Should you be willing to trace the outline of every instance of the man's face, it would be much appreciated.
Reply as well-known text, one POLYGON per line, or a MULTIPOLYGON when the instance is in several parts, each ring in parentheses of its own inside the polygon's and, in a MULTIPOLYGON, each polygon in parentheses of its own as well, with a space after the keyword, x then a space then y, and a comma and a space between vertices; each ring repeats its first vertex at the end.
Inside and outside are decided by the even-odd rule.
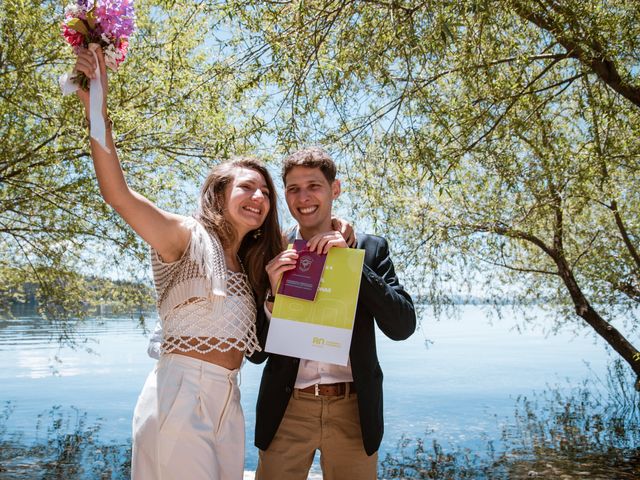
POLYGON ((290 211, 302 229, 311 230, 317 233, 324 231, 330 227, 332 203, 340 194, 340 182, 336 180, 330 184, 319 168, 293 167, 287 174, 285 180, 285 198, 290 211))

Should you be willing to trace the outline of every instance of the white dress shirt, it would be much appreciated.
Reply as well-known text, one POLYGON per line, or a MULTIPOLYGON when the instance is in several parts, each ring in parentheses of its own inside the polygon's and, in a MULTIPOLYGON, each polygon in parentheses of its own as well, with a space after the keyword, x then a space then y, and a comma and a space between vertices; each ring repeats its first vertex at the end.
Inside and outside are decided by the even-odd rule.
POLYGON ((345 366, 310 360, 302 359, 301 358, 295 384, 295 388, 304 388, 316 384, 328 384, 353 381, 352 372, 350 362, 345 366))

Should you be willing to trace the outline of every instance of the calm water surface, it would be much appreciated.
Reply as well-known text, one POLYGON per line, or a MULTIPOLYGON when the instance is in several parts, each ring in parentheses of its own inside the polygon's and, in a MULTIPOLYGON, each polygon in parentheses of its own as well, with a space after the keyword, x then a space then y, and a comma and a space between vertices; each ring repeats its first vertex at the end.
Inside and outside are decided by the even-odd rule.
MULTIPOLYGON (((475 448, 483 444, 483 435, 497 440, 502 425, 511 420, 516 396, 543 390, 549 385, 576 385, 589 375, 589 369, 603 377, 609 356, 603 342, 564 333, 548 338, 540 331, 518 333, 513 330, 514 322, 505 320, 489 323, 483 310, 477 306, 464 306, 459 319, 437 321, 424 317, 420 330, 405 342, 393 342, 382 335, 378 336, 379 357, 385 376, 385 435, 380 454, 394 451, 401 436, 435 438, 445 445, 475 448), (433 343, 425 347, 427 337, 433 343)), ((20 433, 24 441, 35 441, 38 418, 56 404, 71 412, 73 407, 88 413, 89 422, 99 421, 102 426, 100 436, 104 441, 121 442, 129 438, 132 413, 139 392, 154 363, 146 354, 147 339, 139 326, 131 318, 113 318, 89 321, 78 326, 78 334, 93 339, 78 349, 58 348, 56 329, 33 317, 24 317, 0 321, 0 401, 12 403, 14 410, 8 423, 9 433, 20 433), (85 352, 84 347, 91 348, 95 353, 85 352)), ((242 401, 247 421, 247 445, 246 470, 255 470, 258 455, 252 446, 255 403, 262 367, 247 362, 241 372, 242 401)), ((153 329, 155 317, 147 319, 147 327, 153 329)))

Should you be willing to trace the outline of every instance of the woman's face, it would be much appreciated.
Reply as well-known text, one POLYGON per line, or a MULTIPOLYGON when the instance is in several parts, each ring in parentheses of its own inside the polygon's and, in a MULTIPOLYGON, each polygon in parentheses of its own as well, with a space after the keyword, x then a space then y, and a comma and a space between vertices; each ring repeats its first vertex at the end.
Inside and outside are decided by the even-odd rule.
POLYGON ((270 208, 270 196, 274 192, 270 192, 266 182, 261 173, 249 168, 237 167, 235 171, 235 177, 227 187, 225 194, 225 206, 224 215, 226 220, 233 226, 239 238, 243 238, 249 231, 257 229, 264 223, 270 208))

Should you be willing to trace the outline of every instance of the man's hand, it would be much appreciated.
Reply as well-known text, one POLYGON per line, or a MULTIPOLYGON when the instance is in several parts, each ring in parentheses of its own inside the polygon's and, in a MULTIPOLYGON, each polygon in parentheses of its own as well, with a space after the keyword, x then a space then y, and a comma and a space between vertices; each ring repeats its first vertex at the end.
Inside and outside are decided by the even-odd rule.
POLYGON ((283 273, 287 271, 295 268, 299 254, 294 250, 285 250, 268 262, 265 268, 269 278, 272 294, 276 292, 278 284, 283 273))
POLYGON ((337 217, 332 217, 332 229, 333 229, 341 233, 347 244, 351 248, 355 247, 356 243, 356 237, 355 232, 352 225, 347 221, 337 217))
POLYGON ((348 248, 348 245, 341 233, 337 231, 329 231, 314 236, 307 242, 307 246, 310 251, 314 251, 320 254, 327 254, 330 248, 335 247, 344 248, 348 248))

